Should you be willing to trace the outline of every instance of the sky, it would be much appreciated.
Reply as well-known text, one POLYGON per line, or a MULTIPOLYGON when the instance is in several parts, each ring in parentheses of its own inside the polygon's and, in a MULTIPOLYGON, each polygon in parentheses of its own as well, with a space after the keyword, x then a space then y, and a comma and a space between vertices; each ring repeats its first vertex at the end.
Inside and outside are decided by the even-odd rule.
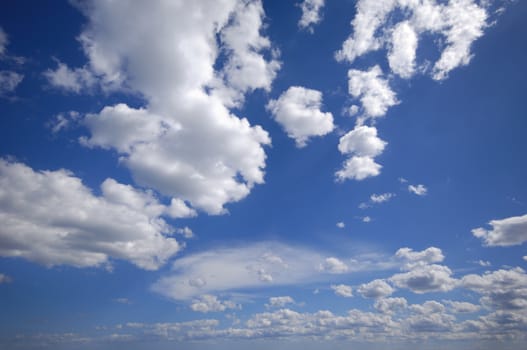
POLYGON ((514 0, 256 0, 130 1, 78 0, 49 2, 22 0, 0 4, 0 348, 13 349, 271 349, 525 349, 527 329, 527 149, 525 104, 527 88, 527 2, 514 0))

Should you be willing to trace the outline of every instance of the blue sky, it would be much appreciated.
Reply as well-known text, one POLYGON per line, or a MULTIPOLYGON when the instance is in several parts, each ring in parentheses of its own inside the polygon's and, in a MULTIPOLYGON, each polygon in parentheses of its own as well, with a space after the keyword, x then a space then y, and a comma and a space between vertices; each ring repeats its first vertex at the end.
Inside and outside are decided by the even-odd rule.
POLYGON ((524 349, 527 326, 527 190, 525 94, 527 77, 526 4, 520 1, 492 0, 343 0, 265 1, 251 0, 131 2, 93 0, 53 2, 20 1, 2 4, 0 26, 0 345, 7 348, 98 349, 270 349, 318 349, 322 348, 397 349, 524 349))

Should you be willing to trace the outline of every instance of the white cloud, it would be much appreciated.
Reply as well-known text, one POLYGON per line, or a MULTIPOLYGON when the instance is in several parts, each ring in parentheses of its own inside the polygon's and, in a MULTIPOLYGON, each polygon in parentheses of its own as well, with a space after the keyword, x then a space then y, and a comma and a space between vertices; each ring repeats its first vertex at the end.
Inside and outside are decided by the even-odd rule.
POLYGON ((288 304, 294 304, 295 302, 293 298, 289 296, 281 296, 279 297, 273 297, 269 298, 269 304, 266 306, 276 308, 281 308, 288 304))
POLYGON ((377 128, 368 126, 362 125, 361 126, 357 126, 351 131, 342 136, 340 139, 338 147, 339 151, 343 154, 350 154, 365 157, 376 157, 382 153, 387 143, 379 138, 377 135, 377 128))
POLYGON ((351 63, 357 58, 369 52, 384 48, 388 49, 388 61, 393 72, 404 78, 409 78, 413 75, 415 56, 419 36, 425 33, 438 34, 445 38, 446 45, 439 47, 441 51, 439 59, 433 64, 432 77, 437 80, 446 78, 449 72, 458 67, 468 64, 472 56, 470 49, 473 42, 483 35, 483 30, 487 25, 487 15, 484 5, 478 5, 474 0, 453 0, 446 3, 439 3, 435 1, 395 0, 361 0, 357 2, 357 14, 352 22, 353 34, 343 42, 341 50, 336 53, 337 60, 346 60, 351 63), (400 22, 394 22, 389 14, 398 9, 403 16, 400 22))
POLYGON ((48 69, 43 73, 53 87, 59 88, 68 91, 77 93, 94 87, 97 82, 97 79, 89 69, 85 67, 72 69, 62 62, 58 61, 56 70, 48 69))
POLYGON ((346 264, 337 258, 333 257, 328 257, 330 258, 326 258, 324 262, 319 265, 319 270, 325 272, 327 272, 333 274, 340 274, 348 272, 349 268, 346 264))
POLYGON ((181 235, 185 238, 189 239, 194 237, 194 234, 192 230, 188 227, 182 227, 184 228, 180 228, 176 229, 176 233, 181 235))
MULTIPOLYGON (((208 1, 133 3, 123 7, 121 3, 96 0, 89 6, 79 6, 89 20, 79 38, 89 62, 83 67, 97 77, 99 85, 106 91, 136 92, 147 101, 142 108, 133 108, 123 104, 105 107, 99 114, 87 115, 83 124, 89 129, 90 135, 82 139, 83 145, 118 150, 121 163, 130 169, 135 182, 144 187, 150 188, 212 214, 226 213, 224 204, 241 200, 249 194, 254 185, 263 183, 266 156, 263 147, 270 144, 270 138, 262 128, 232 114, 229 108, 238 106, 243 102, 244 94, 255 89, 269 90, 280 64, 275 58, 264 58, 274 50, 268 38, 261 34, 264 16, 261 1, 222 0, 212 4, 208 1)), ((70 73, 77 70, 68 68, 70 73)))
POLYGON ((414 74, 417 43, 417 35, 409 22, 405 21, 398 24, 394 29, 392 33, 391 46, 388 56, 388 60, 391 70, 403 78, 409 79, 414 74))
POLYGON ((6 50, 6 48, 9 42, 7 34, 5 32, 1 26, 0 28, 0 56, 2 56, 5 54, 6 50))
POLYGON ((481 266, 483 267, 487 267, 493 265, 488 261, 479 260, 477 263, 481 266))
POLYGON ((409 271, 407 272, 396 274, 390 278, 390 281, 400 288, 406 288, 418 294, 433 292, 446 292, 452 290, 456 285, 457 281, 451 277, 452 272, 447 266, 432 264, 434 265, 426 265, 414 267, 409 271))
POLYGON ((173 265, 173 272, 157 281, 152 288, 156 292, 177 300, 185 300, 200 295, 218 292, 234 291, 238 289, 297 284, 303 282, 323 279, 317 268, 324 260, 319 254, 307 249, 295 248, 276 243, 259 243, 244 247, 217 249, 185 256, 178 259, 173 265))
POLYGON ((487 246, 507 246, 520 245, 527 241, 527 214, 522 216, 511 217, 499 220, 492 220, 488 223, 492 227, 492 231, 481 227, 472 230, 472 234, 476 237, 482 239, 487 246))
POLYGON ((406 299, 401 297, 395 298, 382 298, 375 301, 374 305, 375 309, 382 313, 387 314, 392 314, 398 311, 406 308, 408 304, 406 299))
POLYGON ((420 184, 416 185, 409 185, 408 187, 408 191, 415 194, 419 196, 423 196, 427 194, 428 190, 424 185, 420 184))
POLYGON ((237 309, 241 307, 235 303, 231 301, 223 301, 219 300, 216 296, 212 295, 205 294, 194 300, 190 306, 193 311, 204 313, 215 312, 222 312, 228 309, 237 309))
POLYGON ((167 209, 149 192, 144 192, 119 183, 112 179, 107 179, 101 184, 101 196, 95 196, 81 181, 66 170, 50 171, 35 171, 23 164, 0 160, 0 220, 3 224, 0 230, 0 239, 4 242, 0 248, 0 255, 7 257, 20 257, 50 266, 63 264, 81 267, 106 265, 110 263, 110 258, 127 260, 141 268, 151 270, 157 269, 181 249, 175 239, 164 237, 173 230, 161 217, 167 209))
POLYGON ((51 129, 52 134, 56 134, 61 131, 68 129, 74 125, 78 122, 80 118, 80 114, 75 111, 68 111, 70 112, 60 113, 54 116, 46 125, 46 126, 51 129))
POLYGON ((297 147, 305 147, 310 137, 326 135, 334 129, 332 113, 321 111, 322 99, 322 93, 318 91, 297 86, 291 87, 276 100, 272 100, 268 103, 267 107, 271 112, 276 120, 285 130, 289 136, 295 140, 297 147))
POLYGON ((478 305, 476 305, 468 302, 464 302, 447 300, 448 301, 444 301, 445 304, 449 305, 453 312, 456 313, 473 313, 477 312, 482 308, 478 305))
POLYGON ((527 261, 527 256, 523 256, 523 260, 527 261))
POLYGON ((404 260, 405 262, 405 268, 410 269, 416 266, 421 266, 439 262, 441 262, 445 259, 441 249, 434 247, 430 247, 422 251, 415 252, 410 248, 404 247, 397 250, 395 256, 404 260))
POLYGON ((503 311, 516 311, 523 312, 527 311, 527 275, 523 269, 517 267, 512 269, 506 270, 502 269, 480 275, 473 274, 464 276, 461 280, 461 285, 465 288, 475 291, 483 295, 481 302, 484 306, 503 311))
POLYGON ((331 289, 335 292, 335 294, 343 297, 347 297, 348 298, 353 297, 352 291, 352 287, 347 285, 341 284, 337 285, 331 285, 331 289))
POLYGON ((0 71, 0 96, 2 96, 13 92, 23 79, 24 75, 17 73, 13 71, 7 71, 3 70, 5 71, 0 71))
POLYGON ((344 222, 338 222, 336 225, 337 227, 343 229, 341 228, 345 228, 345 226, 344 222))
POLYGON ((359 99, 365 111, 366 117, 373 117, 371 118, 381 117, 385 115, 389 107, 393 106, 399 103, 394 92, 390 88, 387 80, 382 78, 383 73, 381 69, 377 64, 367 71, 352 69, 348 70, 349 86, 349 91, 350 95, 357 99, 359 99))
POLYGON ((362 180, 368 177, 379 175, 381 166, 375 162, 373 158, 382 153, 387 143, 378 137, 376 128, 363 125, 359 125, 345 135, 341 137, 338 148, 341 153, 351 155, 351 157, 344 162, 342 169, 336 172, 337 179, 341 181, 348 179, 362 180))
POLYGON ((324 0, 303 0, 300 6, 302 11, 302 15, 300 19, 298 24, 300 28, 305 29, 313 33, 313 26, 321 21, 321 11, 324 6, 324 0))
POLYGON ((383 193, 381 194, 372 194, 370 197, 371 202, 374 203, 378 204, 379 203, 383 203, 388 201, 394 197, 395 197, 395 194, 393 193, 383 193))
POLYGON ((368 298, 383 298, 388 296, 392 294, 395 290, 387 283, 383 279, 378 279, 368 283, 359 285, 358 291, 363 297, 368 298))
MULTIPOLYGON (((7 275, 0 273, 0 284, 6 283, 10 283, 12 282, 12 278, 7 275)), ((0 34, 1 34, 1 27, 0 29, 0 34)), ((1 39, 1 35, 0 35, 0 39, 1 39)), ((0 43, 1 45, 1 41, 0 43)))
POLYGON ((366 216, 362 218, 362 221, 366 223, 367 223, 371 222, 372 219, 370 218, 372 217, 366 216))
POLYGON ((342 181, 349 179, 362 180, 366 178, 371 177, 378 176, 380 173, 380 169, 383 167, 377 163, 376 163, 374 159, 370 157, 353 156, 344 162, 342 169, 336 172, 337 180, 342 181))

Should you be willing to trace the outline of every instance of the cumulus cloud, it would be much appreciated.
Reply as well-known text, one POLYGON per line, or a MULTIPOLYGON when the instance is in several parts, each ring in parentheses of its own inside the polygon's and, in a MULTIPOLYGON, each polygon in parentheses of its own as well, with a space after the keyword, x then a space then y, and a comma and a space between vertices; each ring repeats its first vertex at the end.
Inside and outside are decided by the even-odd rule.
POLYGON ((403 78, 409 78, 414 74, 416 53, 418 40, 417 35, 408 21, 405 21, 398 24, 393 30, 392 34, 390 51, 388 55, 388 60, 391 70, 403 78))
POLYGON ((357 13, 352 22, 353 34, 345 40, 341 49, 336 53, 337 60, 345 60, 351 63, 357 58, 370 52, 384 48, 388 49, 387 57, 392 71, 403 78, 409 78, 413 75, 415 62, 415 54, 420 36, 427 33, 444 37, 445 45, 439 45, 440 53, 439 58, 433 65, 431 76, 437 80, 445 79, 450 71, 460 66, 467 65, 472 57, 470 50, 473 42, 483 35, 483 31, 487 25, 488 16, 483 4, 479 5, 473 0, 454 0, 444 3, 436 1, 390 0, 362 0, 357 2, 357 13), (394 22, 390 16, 395 10, 404 15, 400 22, 394 22))
POLYGON ((43 73, 53 87, 59 88, 71 92, 78 93, 94 87, 97 82, 97 79, 89 69, 85 67, 72 69, 62 62, 58 61, 56 70, 48 69, 43 73))
POLYGON ((413 251, 411 248, 405 247, 396 251, 395 257, 405 260, 405 268, 410 269, 416 266, 421 266, 434 263, 441 262, 445 259, 441 249, 434 247, 430 247, 422 251, 413 251))
POLYGON ((419 196, 423 196, 427 194, 428 190, 424 185, 420 184, 416 185, 409 185, 408 187, 408 191, 414 194, 419 196))
POLYGON ((360 125, 340 138, 338 149, 343 154, 352 156, 344 162, 342 169, 336 172, 337 179, 341 181, 348 179, 362 180, 368 177, 376 176, 380 173, 381 165, 375 163, 374 158, 382 153, 387 143, 377 136, 377 128, 363 125, 360 125))
POLYGON ((372 219, 370 218, 372 217, 366 216, 362 218, 362 221, 366 223, 367 223, 371 222, 372 219))
POLYGON ((357 290, 363 297, 368 298, 383 298, 388 296, 392 294, 395 290, 387 283, 383 279, 378 279, 365 284, 361 284, 357 290))
POLYGON ((267 307, 277 308, 281 308, 288 304, 294 304, 295 302, 293 298, 289 296, 281 296, 279 297, 273 297, 269 298, 269 304, 267 304, 267 307))
POLYGON ((95 0, 88 5, 78 5, 89 21, 78 38, 89 61, 81 68, 60 67, 48 75, 57 77, 60 70, 63 74, 62 85, 74 90, 86 87, 89 74, 96 77, 98 86, 107 91, 135 92, 144 98, 146 104, 138 109, 122 103, 104 107, 99 113, 87 115, 81 122, 91 133, 80 140, 84 146, 117 150, 121 163, 130 169, 135 182, 144 187, 154 189, 165 195, 211 214, 226 213, 225 204, 238 201, 247 196, 255 185, 264 183, 265 153, 263 147, 270 144, 269 135, 260 127, 251 125, 248 120, 234 115, 229 108, 240 106, 246 93, 256 89, 269 90, 280 65, 275 56, 269 39, 262 34, 264 15, 261 1, 222 0, 212 4, 208 1, 136 3, 123 7, 120 3, 95 0))
POLYGON ((336 225, 337 227, 343 229, 341 228, 345 228, 345 226, 344 222, 338 222, 336 225))
POLYGON ((80 267, 108 265, 111 258, 127 260, 143 269, 156 270, 181 249, 176 240, 166 237, 173 229, 160 217, 166 213, 166 206, 162 205, 151 193, 138 190, 128 185, 121 184, 112 179, 106 179, 101 186, 101 196, 96 196, 79 179, 66 170, 48 171, 36 171, 21 163, 11 162, 1 159, 0 164, 0 219, 3 223, 0 229, 0 255, 6 257, 20 257, 49 266, 58 265, 69 265, 80 267))
POLYGON ((374 203, 383 203, 388 201, 394 197, 395 197, 395 194, 393 193, 383 193, 381 194, 372 194, 370 197, 371 202, 374 203))
POLYGON ((298 23, 299 27, 303 29, 307 29, 308 31, 313 32, 313 26, 321 21, 321 11, 324 6, 324 0, 303 0, 300 5, 302 12, 301 18, 298 23))
POLYGON ((333 290, 335 294, 343 297, 347 297, 348 298, 353 297, 352 291, 352 287, 347 285, 341 284, 337 285, 332 285, 330 286, 332 290, 333 290))
POLYGON ((0 56, 2 56, 5 54, 7 45, 9 41, 8 42, 8 37, 6 33, 3 29, 4 28, 0 27, 0 56))
POLYGON ((348 272, 349 268, 346 264, 337 258, 333 257, 328 257, 330 258, 326 258, 324 262, 319 265, 319 270, 333 274, 340 274, 348 272))
POLYGON ((432 264, 434 265, 427 265, 415 267, 407 272, 396 274, 390 278, 390 281, 400 288, 405 288, 410 290, 417 294, 421 294, 431 292, 446 292, 455 288, 457 281, 451 277, 452 272, 447 266, 432 264))
POLYGON ((382 298, 375 301, 374 305, 375 309, 382 313, 387 314, 392 314, 401 310, 404 310, 408 306, 407 299, 400 297, 395 298, 382 298))
POLYGON ((276 120, 285 130, 289 136, 295 140, 297 147, 305 147, 310 137, 326 135, 334 129, 332 113, 321 111, 322 99, 322 93, 318 91, 297 86, 291 87, 276 100, 272 100, 268 103, 267 107, 271 112, 276 120))
POLYGON ((482 308, 478 305, 476 305, 468 302, 456 301, 447 300, 443 302, 450 306, 450 307, 454 313, 473 313, 477 312, 482 308))
POLYGON ((381 69, 377 64, 367 71, 363 71, 355 69, 349 69, 348 74, 349 81, 348 84, 350 95, 357 99, 359 99, 365 112, 366 117, 377 118, 385 115, 389 107, 393 106, 399 103, 394 92, 393 92, 389 86, 388 81, 382 78, 383 73, 381 69))
POLYGON ((472 234, 476 237, 482 239, 485 245, 490 246, 507 246, 520 245, 527 241, 527 215, 512 217, 499 220, 491 220, 488 225, 493 226, 491 230, 480 227, 472 230, 472 234))
POLYGON ((205 294, 194 300, 190 306, 193 311, 204 313, 215 312, 222 312, 228 309, 236 309, 241 307, 235 303, 231 301, 223 301, 219 300, 216 296, 212 295, 205 294))

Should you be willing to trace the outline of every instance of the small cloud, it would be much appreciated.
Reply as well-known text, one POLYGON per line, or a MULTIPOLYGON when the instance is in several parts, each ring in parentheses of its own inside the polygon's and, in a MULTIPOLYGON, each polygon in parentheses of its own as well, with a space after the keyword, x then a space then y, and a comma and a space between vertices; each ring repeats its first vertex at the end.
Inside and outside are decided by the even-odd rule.
POLYGON ((117 298, 113 300, 116 302, 122 304, 126 304, 128 305, 133 303, 127 298, 117 298))
POLYGON ((183 227, 185 228, 180 228, 176 229, 176 233, 181 235, 185 238, 189 239, 194 237, 194 234, 192 230, 188 227, 183 227))
POLYGON ((408 180, 402 177, 399 177, 398 180, 400 183, 408 183, 408 180))
POLYGON ((267 308, 277 308, 275 307, 281 308, 288 304, 295 304, 295 302, 293 298, 289 296, 282 296, 278 297, 271 297, 269 300, 269 304, 265 304, 267 308))
POLYGON ((10 283, 12 282, 12 278, 10 276, 0 273, 0 284, 7 283, 5 284, 10 283))
POLYGON ((331 285, 331 289, 335 292, 335 294, 343 297, 347 297, 348 298, 353 297, 352 291, 352 287, 347 285, 341 284, 339 285, 331 285))
POLYGON ((325 262, 320 264, 319 267, 319 271, 324 271, 333 274, 340 274, 345 273, 347 272, 349 268, 345 263, 338 259, 334 257, 330 257, 325 259, 325 262))
POLYGON ((370 197, 370 201, 373 203, 381 203, 389 201, 391 198, 395 197, 395 194, 393 193, 384 193, 382 194, 372 194, 370 197))
POLYGON ((486 267, 491 266, 491 263, 488 261, 479 260, 477 263, 481 266, 486 267))
POLYGON ((366 216, 362 218, 362 221, 366 223, 372 222, 371 221, 372 219, 368 216, 366 216))
POLYGON ((76 111, 68 111, 70 112, 60 113, 53 117, 46 125, 54 135, 63 130, 66 130, 70 128, 78 122, 80 118, 80 114, 76 111))
POLYGON ((527 256, 523 256, 523 260, 527 261, 527 256))
POLYGON ((336 225, 337 227, 343 229, 341 228, 345 228, 345 224, 342 222, 338 222, 336 225))
POLYGON ((423 196, 427 194, 428 189, 423 185, 421 184, 419 184, 415 186, 413 185, 409 185, 408 187, 408 191, 415 194, 419 196, 423 196))
POLYGON ((220 312, 224 311, 228 309, 241 309, 241 305, 239 305, 229 300, 225 301, 220 301, 217 297, 213 295, 205 294, 199 298, 194 300, 190 306, 191 309, 196 312, 206 313, 213 312, 220 312))

